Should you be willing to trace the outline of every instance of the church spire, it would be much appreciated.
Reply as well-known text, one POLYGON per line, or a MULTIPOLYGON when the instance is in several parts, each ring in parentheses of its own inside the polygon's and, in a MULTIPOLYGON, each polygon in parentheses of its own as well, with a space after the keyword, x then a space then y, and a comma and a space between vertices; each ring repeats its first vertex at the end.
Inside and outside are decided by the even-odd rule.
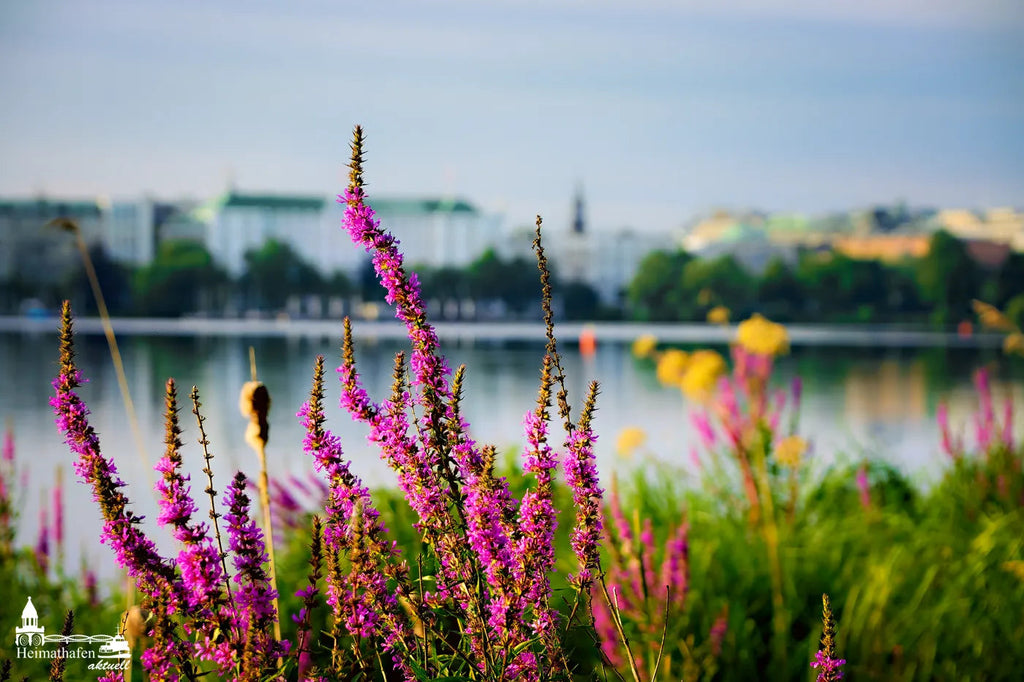
POLYGON ((574 202, 574 214, 572 224, 572 233, 581 235, 585 233, 584 204, 582 186, 577 184, 574 202))

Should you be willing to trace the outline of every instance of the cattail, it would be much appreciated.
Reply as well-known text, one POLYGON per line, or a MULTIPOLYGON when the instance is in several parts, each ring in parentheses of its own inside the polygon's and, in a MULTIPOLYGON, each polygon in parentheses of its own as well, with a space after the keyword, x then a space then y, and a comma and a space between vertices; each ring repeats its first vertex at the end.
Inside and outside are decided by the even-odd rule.
POLYGON ((271 403, 269 391, 263 383, 256 380, 255 351, 250 346, 250 360, 252 379, 244 384, 240 393, 239 406, 242 415, 249 420, 245 434, 245 441, 258 455, 260 468, 259 491, 263 515, 266 545, 269 558, 269 570, 270 586, 274 593, 273 603, 275 615, 274 624, 274 635, 277 640, 281 640, 281 634, 277 594, 276 568, 273 526, 271 511, 266 456, 266 447, 269 436, 269 427, 268 416, 271 403))
POLYGON ((245 441, 252 448, 257 451, 266 447, 269 436, 269 430, 268 415, 271 401, 268 389, 261 381, 249 381, 244 384, 240 393, 239 406, 242 415, 249 420, 245 435, 245 441))

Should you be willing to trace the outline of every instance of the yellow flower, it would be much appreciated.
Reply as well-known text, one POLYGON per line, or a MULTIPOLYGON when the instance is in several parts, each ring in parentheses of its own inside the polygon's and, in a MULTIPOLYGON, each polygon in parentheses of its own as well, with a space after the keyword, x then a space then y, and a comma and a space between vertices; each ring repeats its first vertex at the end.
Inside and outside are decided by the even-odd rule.
POLYGON ((619 456, 624 457, 631 457, 635 450, 644 444, 646 440, 646 434, 640 427, 626 427, 620 431, 616 443, 616 449, 619 456))
POLYGON ((1016 331, 1015 326, 1009 318, 995 307, 979 300, 972 300, 972 306, 980 321, 984 327, 1001 331, 1011 332, 1016 331))
POLYGON ((1017 331, 1006 336, 1003 341, 1003 352, 1008 355, 1016 353, 1024 356, 1024 334, 1017 331))
POLYGON ((650 356, 653 352, 657 345, 657 339, 654 335, 646 334, 640 336, 635 339, 632 345, 632 355, 637 358, 642 358, 650 356))
POLYGON ((803 438, 793 435, 782 439, 776 446, 774 452, 774 456, 777 462, 785 467, 795 468, 799 465, 802 457, 807 448, 807 443, 803 438))
POLYGON ((750 353, 771 356, 780 355, 788 352, 789 346, 787 331, 783 325, 773 322, 756 313, 750 318, 740 323, 737 329, 737 342, 750 353))
POLYGON ((693 353, 679 384, 686 396, 694 400, 702 400, 710 396, 717 380, 726 370, 726 364, 721 355, 712 350, 700 350, 693 353))
POLYGON ((656 371, 657 379, 663 384, 671 386, 678 386, 683 376, 688 360, 688 354, 682 350, 674 349, 668 349, 661 354, 658 360, 656 371))
POLYGON ((729 321, 730 313, 729 309, 724 306, 719 305, 710 310, 707 315, 707 322, 714 324, 727 324, 729 321))

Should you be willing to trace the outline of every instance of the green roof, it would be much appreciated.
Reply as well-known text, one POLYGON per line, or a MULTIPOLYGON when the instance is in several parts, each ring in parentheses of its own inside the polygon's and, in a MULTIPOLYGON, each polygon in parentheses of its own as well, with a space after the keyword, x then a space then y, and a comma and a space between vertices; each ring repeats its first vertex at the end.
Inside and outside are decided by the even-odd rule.
POLYGON ((247 195, 231 193, 222 199, 222 207, 246 207, 287 210, 302 210, 319 211, 323 209, 325 201, 322 197, 318 197, 287 195, 247 195))
POLYGON ((812 223, 805 216, 797 214, 775 214, 767 217, 765 228, 768 232, 798 232, 809 231, 812 227, 812 223))
POLYGON ((385 198, 381 199, 370 199, 369 202, 375 212, 386 214, 420 214, 443 213, 461 213, 474 214, 478 213, 478 209, 467 201, 459 199, 421 198, 385 198))
POLYGON ((102 212, 97 201, 61 201, 45 199, 24 199, 22 200, 0 200, 0 214, 15 215, 30 217, 54 217, 60 215, 74 216, 79 215, 86 215, 97 216, 102 212))

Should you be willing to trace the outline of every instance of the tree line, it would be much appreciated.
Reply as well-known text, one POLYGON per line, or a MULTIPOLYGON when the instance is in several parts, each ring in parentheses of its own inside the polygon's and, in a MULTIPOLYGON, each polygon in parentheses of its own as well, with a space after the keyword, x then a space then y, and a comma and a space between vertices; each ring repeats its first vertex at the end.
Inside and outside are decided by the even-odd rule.
MULTIPOLYGON (((749 271, 730 255, 707 260, 681 250, 648 253, 615 305, 602 304, 593 288, 583 282, 561 281, 554 271, 556 306, 564 319, 616 319, 640 321, 704 321, 711 310, 721 305, 737 320, 757 312, 779 322, 896 323, 950 326, 970 317, 970 300, 980 298, 1006 311, 1019 324, 1024 324, 1024 254, 1012 252, 999 267, 989 268, 974 262, 965 243, 942 231, 933 234, 926 256, 897 263, 854 259, 833 251, 804 251, 792 263, 776 258, 760 274, 749 271)), ((338 271, 325 276, 286 243, 271 240, 245 254, 243 274, 233 279, 201 243, 185 240, 160 243, 153 262, 134 269, 114 261, 96 244, 89 251, 112 315, 178 316, 197 313, 222 314, 226 310, 272 314, 283 310, 292 297, 320 296, 381 303, 384 297, 368 260, 354 277, 338 271)), ((504 258, 490 249, 465 267, 415 268, 427 301, 489 303, 504 317, 531 316, 540 297, 535 261, 524 257, 504 258)), ((97 312, 83 267, 78 266, 56 285, 31 291, 15 282, 4 282, 0 306, 14 313, 18 300, 37 296, 49 305, 69 297, 85 315, 97 312)))
POLYGON ((649 321, 701 321, 715 307, 724 306, 737 320, 756 312, 781 322, 873 323, 901 323, 949 326, 971 317, 971 300, 981 299, 1007 311, 1018 323, 1024 322, 1024 253, 1011 253, 1000 266, 991 269, 977 263, 970 255, 966 243, 941 230, 932 236, 926 256, 894 263, 854 259, 835 251, 803 251, 792 264, 780 259, 772 260, 761 274, 751 273, 730 255, 704 260, 683 251, 656 251, 645 257, 625 294, 629 319, 649 321))

